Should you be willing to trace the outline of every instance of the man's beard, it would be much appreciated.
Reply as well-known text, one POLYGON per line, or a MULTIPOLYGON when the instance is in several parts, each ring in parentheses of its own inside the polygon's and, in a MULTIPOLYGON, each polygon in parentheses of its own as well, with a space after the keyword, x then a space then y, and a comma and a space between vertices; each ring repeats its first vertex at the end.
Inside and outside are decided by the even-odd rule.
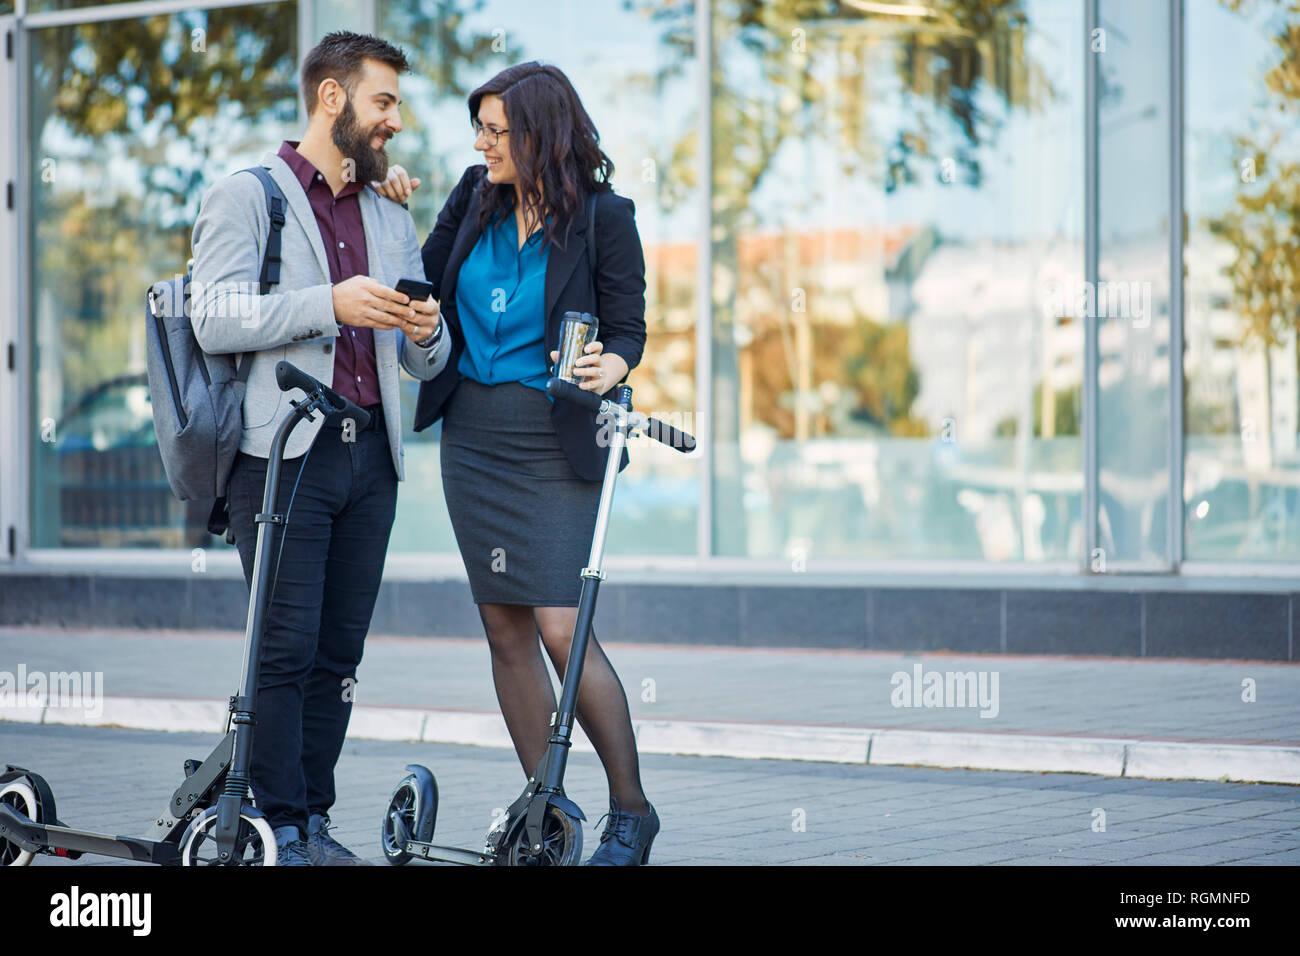
POLYGON ((331 131, 332 141, 346 159, 351 159, 355 165, 355 180, 362 183, 383 182, 387 177, 389 161, 385 149, 374 149, 369 142, 377 134, 387 137, 387 133, 380 134, 378 130, 365 131, 359 127, 351 99, 347 99, 344 109, 336 120, 331 131))

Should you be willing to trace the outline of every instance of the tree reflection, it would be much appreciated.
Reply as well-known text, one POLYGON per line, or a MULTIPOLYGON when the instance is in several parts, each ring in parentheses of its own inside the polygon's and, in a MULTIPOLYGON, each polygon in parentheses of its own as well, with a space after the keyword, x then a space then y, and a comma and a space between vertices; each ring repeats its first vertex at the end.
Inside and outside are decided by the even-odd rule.
MULTIPOLYGON (((1225 8, 1246 17, 1264 20, 1274 63, 1262 77, 1266 96, 1250 116, 1250 130, 1234 136, 1232 161, 1237 175, 1231 202, 1216 215, 1204 217, 1201 226, 1231 250, 1222 270, 1230 289, 1230 308, 1239 323, 1236 410, 1194 404, 1185 433, 1240 433, 1240 455, 1247 474, 1246 479, 1219 481, 1197 504, 1208 508, 1208 495, 1216 497, 1215 521, 1230 533, 1223 537, 1231 557, 1294 554, 1294 493, 1280 469, 1294 466, 1294 426, 1300 418, 1300 392, 1277 379, 1274 358, 1280 348, 1293 367, 1281 376, 1294 382, 1300 374, 1300 349, 1296 346, 1300 324, 1300 162, 1296 161, 1295 125, 1300 106, 1300 2, 1294 0, 1265 7, 1243 0, 1220 0, 1225 8), (1245 396, 1256 392, 1262 404, 1251 408, 1245 396), (1277 402, 1289 400, 1290 407, 1278 415, 1277 402), (1250 379, 1255 371, 1263 378, 1257 390, 1250 379)), ((1197 549, 1213 546, 1212 532, 1198 530, 1197 549)))
MULTIPOLYGON (((185 269, 193 224, 204 191, 212 182, 255 160, 294 132, 299 115, 297 79, 298 4, 286 1, 32 30, 30 103, 34 313, 38 416, 52 420, 57 441, 35 443, 33 461, 34 528, 38 544, 179 544, 179 518, 154 451, 145 443, 132 455, 148 456, 148 464, 128 464, 135 483, 150 483, 153 502, 120 510, 99 508, 93 525, 76 529, 69 500, 110 496, 109 487, 125 480, 120 473, 102 474, 83 489, 86 466, 72 461, 69 440, 79 443, 75 455, 106 456, 102 436, 69 434, 91 428, 87 415, 73 414, 90 394, 123 403, 122 413, 150 426, 148 405, 135 387, 103 388, 144 369, 143 302, 148 283, 185 269), (136 525, 129 533, 115 524, 136 525)), ((403 38, 418 39, 436 30, 442 44, 434 57, 416 48, 413 65, 456 93, 459 69, 483 54, 490 39, 461 30, 464 13, 482 2, 404 4, 397 16, 403 38)))
MULTIPOLYGON (((982 180, 977 150, 998 132, 999 122, 979 104, 979 90, 993 92, 1006 107, 1031 108, 1051 87, 1043 71, 1025 52, 1026 18, 1020 0, 947 0, 929 5, 933 15, 917 19, 860 11, 871 7, 831 0, 719 0, 714 9, 715 41, 712 112, 715 262, 737 264, 737 242, 756 225, 751 203, 787 143, 803 141, 832 151, 844 174, 877 181, 886 193, 926 175, 960 180, 977 187, 982 180), (877 84, 869 65, 881 46, 887 49, 903 98, 886 87, 877 92, 897 103, 895 130, 888 131, 891 119, 875 120, 877 84), (946 136, 938 125, 945 117, 958 136, 946 136)), ((875 354, 883 343, 865 330, 898 317, 857 312, 863 331, 835 379, 855 388, 864 367, 886 356, 875 354)), ((714 297, 715 347, 719 362, 734 363, 732 324, 747 320, 736 314, 734 295, 714 297)), ((915 431, 904 386, 884 400, 859 387, 857 408, 896 409, 902 432, 915 431)), ((788 183, 789 205, 799 207, 816 188, 813 183, 788 183)), ((757 339, 778 334, 771 319, 785 310, 779 296, 768 311, 768 329, 753 329, 757 339)), ((915 377, 908 349, 888 356, 906 363, 896 378, 900 386, 915 377)), ((744 289, 759 284, 754 276, 740 274, 734 287, 744 289)), ((785 286, 805 286, 802 275, 786 275, 785 286)), ((810 306, 820 290, 809 290, 810 306)), ((735 378, 719 367, 721 379, 735 378)), ((893 431, 889 418, 879 424, 893 431)), ((795 438, 794 428, 781 433, 795 438)))
MULTIPOLYGON (((1270 353, 1274 348, 1293 344, 1300 321, 1300 163, 1279 156, 1295 149, 1289 135, 1300 111, 1300 1, 1279 4, 1270 43, 1279 59, 1262 77, 1272 106, 1284 117, 1282 129, 1273 129, 1274 123, 1235 138, 1238 181, 1231 206, 1217 216, 1206 217, 1205 228, 1232 248, 1232 260, 1223 269, 1231 284, 1234 310, 1242 321, 1241 345, 1260 344, 1265 352, 1266 398, 1270 408, 1273 400, 1270 353)), ((1254 6, 1239 0, 1222 0, 1225 6, 1237 13, 1254 6)), ((1300 371, 1300 348, 1295 355, 1300 371)))
MULTIPOLYGON (((874 183, 884 196, 925 180, 979 187, 986 178, 978 157, 997 136, 1010 110, 1033 111, 1056 94, 1044 68, 1028 52, 1029 23, 1021 0, 937 0, 926 4, 927 16, 912 16, 918 5, 888 6, 851 0, 713 0, 711 111, 712 146, 713 370, 717 528, 735 536, 721 548, 746 553, 742 445, 755 422, 786 440, 863 431, 882 436, 924 436, 930 425, 911 411, 920 387, 906 316, 854 294, 870 284, 906 285, 919 267, 898 249, 899 235, 861 233, 856 258, 842 261, 807 254, 803 244, 834 245, 837 235, 802 235, 771 221, 825 200, 817 178, 789 179, 781 161, 802 150, 833 167, 844 180, 874 183), (856 288, 826 286, 830 269, 860 269, 856 288), (755 254, 759 233, 775 224, 782 236, 761 241, 771 254, 755 254)), ((680 51, 660 72, 676 72, 692 49, 691 5, 667 0, 628 0, 628 5, 663 25, 665 49, 680 51)), ((693 133, 665 146, 666 182, 684 184, 675 196, 667 186, 665 203, 687 198, 699 148, 693 133)))
POLYGON ((42 344, 57 348, 63 405, 69 405, 102 380, 143 365, 142 336, 138 323, 147 282, 185 268, 191 230, 205 184, 229 170, 220 167, 224 158, 259 146, 267 128, 295 116, 295 4, 278 4, 81 25, 36 31, 33 44, 32 155, 36 307, 42 323, 58 323, 42 330, 42 344))
MULTIPOLYGON (((467 111, 462 113, 462 125, 434 128, 435 107, 448 99, 464 104, 471 89, 479 83, 484 64, 496 56, 493 34, 473 27, 471 18, 485 8, 485 0, 390 0, 380 4, 377 33, 405 50, 411 65, 414 82, 406 81, 408 109, 403 112, 403 131, 394 146, 402 155, 410 157, 410 169, 425 182, 411 197, 409 207, 418 226, 430 229, 450 189, 459 179, 462 169, 448 166, 452 154, 445 146, 448 137, 461 137, 467 146, 472 142, 467 111)), ((512 37, 510 63, 529 59, 526 49, 512 37)))
POLYGON ((143 292, 151 281, 185 270, 191 229, 204 188, 239 154, 259 153, 295 115, 296 4, 286 2, 33 30, 30 104, 34 311, 38 415, 51 421, 53 440, 36 442, 33 455, 34 544, 42 545, 182 545, 181 523, 201 527, 202 516, 172 500, 155 449, 140 437, 153 433, 143 380, 143 292), (83 413, 88 396, 96 396, 94 414, 83 413), (106 428, 103 423, 129 420, 130 427, 106 428))

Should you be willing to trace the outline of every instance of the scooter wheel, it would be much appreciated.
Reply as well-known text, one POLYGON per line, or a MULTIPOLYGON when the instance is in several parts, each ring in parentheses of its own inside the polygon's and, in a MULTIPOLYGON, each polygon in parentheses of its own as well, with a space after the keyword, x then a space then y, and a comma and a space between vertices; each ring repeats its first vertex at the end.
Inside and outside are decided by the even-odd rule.
POLYGON ((579 863, 582 851, 582 831, 579 822, 554 805, 548 807, 542 826, 544 843, 539 847, 529 847, 525 818, 521 817, 502 860, 505 866, 573 866, 579 863))
MULTIPOLYGON (((22 779, 16 779, 0 788, 0 802, 12 808, 34 822, 41 823, 39 803, 34 789, 22 779)), ((33 852, 24 850, 16 844, 0 837, 0 866, 15 867, 29 865, 35 856, 33 852)))
POLYGON ((216 841, 209 836, 215 828, 217 820, 217 806, 210 806, 205 809, 191 822, 182 839, 181 848, 181 862, 183 866, 209 866, 226 865, 249 866, 275 866, 277 857, 277 846, 272 828, 260 812, 250 809, 240 810, 240 827, 239 858, 225 862, 218 857, 216 841))
POLYGON ((381 825, 381 846, 385 859, 390 865, 397 866, 403 865, 413 858, 399 843, 395 821, 399 819, 407 834, 413 836, 416 831, 416 823, 419 813, 419 795, 412 776, 408 776, 401 781, 394 790, 381 825))

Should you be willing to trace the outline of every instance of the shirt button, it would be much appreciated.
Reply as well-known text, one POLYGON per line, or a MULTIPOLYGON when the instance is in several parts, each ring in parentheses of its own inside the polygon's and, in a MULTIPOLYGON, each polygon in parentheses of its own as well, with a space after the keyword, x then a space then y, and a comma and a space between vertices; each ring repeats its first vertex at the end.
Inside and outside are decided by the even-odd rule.
POLYGON ((322 175, 318 173, 316 176, 317 181, 318 180, 322 180, 323 176, 322 175))
POLYGON ((357 376, 356 379, 359 384, 362 380, 360 376, 357 376))
POLYGON ((341 248, 345 248, 345 243, 340 241, 338 244, 340 249, 341 248))

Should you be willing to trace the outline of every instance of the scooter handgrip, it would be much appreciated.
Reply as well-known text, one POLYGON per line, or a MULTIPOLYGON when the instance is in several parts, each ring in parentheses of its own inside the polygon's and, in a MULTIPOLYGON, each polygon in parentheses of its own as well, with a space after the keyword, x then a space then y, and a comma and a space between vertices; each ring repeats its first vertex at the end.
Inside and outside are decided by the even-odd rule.
POLYGON ((297 387, 309 395, 319 393, 331 407, 331 411, 343 414, 354 419, 357 430, 363 430, 368 427, 371 417, 370 413, 340 395, 310 375, 284 360, 277 362, 275 372, 278 385, 284 392, 297 387))
POLYGON ((364 430, 369 426, 372 416, 369 412, 325 386, 322 386, 327 401, 333 406, 334 410, 354 420, 356 431, 364 430))
POLYGON ((683 453, 688 453, 694 450, 697 444, 696 438, 688 433, 677 429, 655 418, 648 417, 645 432, 648 436, 683 453))
POLYGON ((277 384, 283 392, 297 387, 309 395, 325 388, 322 384, 312 376, 286 361, 282 360, 276 363, 275 372, 277 384))
POLYGON ((566 400, 590 409, 594 411, 599 411, 602 401, 601 396, 591 391, 585 390, 574 384, 552 376, 547 383, 547 391, 553 398, 566 400))

